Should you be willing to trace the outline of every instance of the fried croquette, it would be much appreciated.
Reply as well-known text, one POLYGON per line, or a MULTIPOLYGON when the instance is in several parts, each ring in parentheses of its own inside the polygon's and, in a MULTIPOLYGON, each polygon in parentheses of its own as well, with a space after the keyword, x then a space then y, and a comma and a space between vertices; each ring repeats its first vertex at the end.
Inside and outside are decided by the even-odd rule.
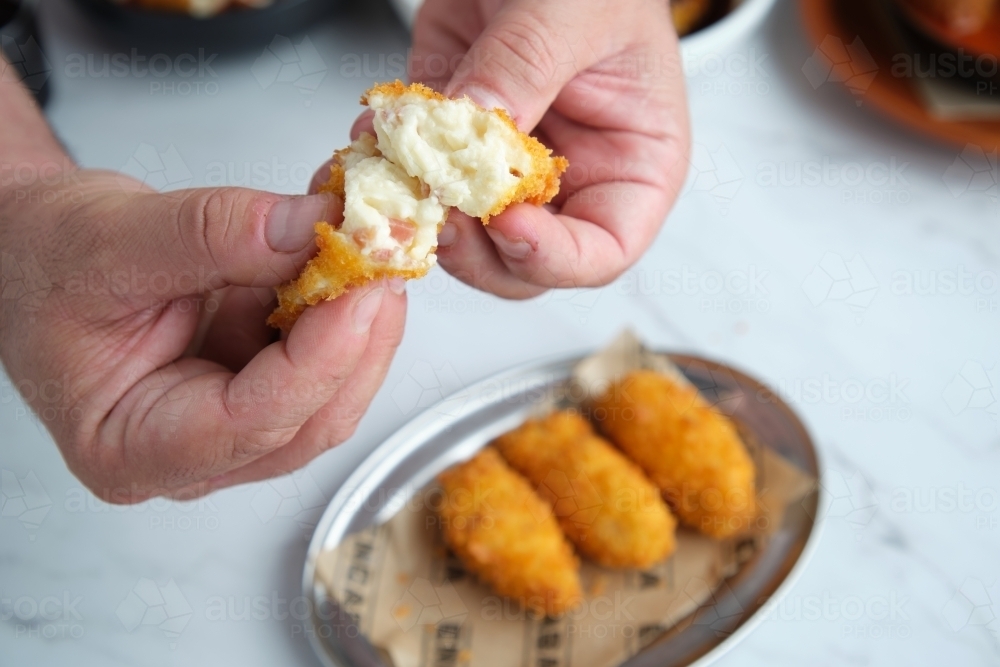
POLYGON ((344 220, 339 229, 323 221, 315 225, 318 252, 307 264, 297 279, 278 288, 278 307, 267 320, 270 325, 289 330, 305 307, 339 296, 349 288, 382 278, 399 277, 409 279, 423 276, 435 262, 436 235, 447 214, 447 208, 427 195, 418 179, 410 177, 398 166, 382 158, 373 136, 364 132, 350 147, 336 152, 328 181, 320 188, 320 192, 332 194, 344 200, 344 220))
POLYGON ((376 112, 373 122, 378 138, 378 148, 387 159, 403 167, 410 176, 419 178, 442 204, 455 207, 470 216, 480 218, 484 223, 513 203, 526 202, 538 205, 548 202, 558 193, 560 176, 569 165, 565 158, 552 156, 551 151, 535 138, 520 131, 504 109, 485 110, 467 97, 450 99, 417 82, 408 86, 398 81, 377 85, 364 94, 362 101, 376 112))
POLYGON ((678 35, 683 36, 688 34, 694 30, 702 22, 711 6, 711 0, 670 0, 670 6, 673 22, 678 35))
POLYGON ((306 265, 298 278, 278 288, 279 307, 268 320, 271 325, 288 330, 305 307, 340 296, 347 289, 379 278, 396 276, 408 279, 422 276, 436 263, 437 235, 452 206, 484 223, 513 203, 525 202, 540 205, 549 201, 558 193, 560 176, 568 164, 564 157, 555 157, 538 140, 519 131, 504 109, 485 110, 466 97, 451 100, 420 84, 405 85, 400 81, 374 86, 361 99, 376 112, 373 121, 377 137, 364 133, 347 148, 336 152, 328 181, 319 191, 334 194, 344 200, 344 218, 339 230, 324 222, 317 226, 318 255, 306 265))
POLYGON ((445 543, 456 553, 467 569, 493 588, 499 594, 513 599, 536 613, 557 616, 573 608, 582 598, 578 561, 561 531, 549 505, 536 494, 527 480, 510 468, 493 448, 487 447, 470 460, 448 469, 438 477, 444 493, 439 511, 445 543))
POLYGON ((565 534, 581 552, 601 565, 612 567, 647 567, 665 558, 675 550, 676 521, 663 501, 657 488, 638 467, 613 446, 594 432, 589 423, 576 412, 560 411, 541 419, 533 419, 496 439, 493 444, 513 468, 525 476, 535 487, 539 495, 549 502, 565 534))
POLYGON ((641 467, 659 488, 682 522, 713 537, 725 537, 747 529, 756 515, 755 490, 755 466, 732 422, 707 403, 694 387, 680 384, 655 371, 639 370, 627 374, 594 400, 593 408, 600 430, 641 467))

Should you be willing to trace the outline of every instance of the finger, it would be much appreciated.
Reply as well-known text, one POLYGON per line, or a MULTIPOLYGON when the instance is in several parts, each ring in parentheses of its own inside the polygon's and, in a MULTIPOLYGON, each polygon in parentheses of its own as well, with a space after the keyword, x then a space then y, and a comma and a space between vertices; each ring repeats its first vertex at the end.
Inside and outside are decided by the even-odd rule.
MULTIPOLYGON (((567 82, 608 55, 619 52, 627 45, 631 32, 628 25, 608 25, 607 11, 602 3, 540 3, 533 0, 514 0, 503 5, 471 46, 445 91, 448 96, 468 95, 485 108, 501 107, 507 110, 522 130, 529 130, 537 124, 567 82)), ((630 12, 615 12, 617 23, 625 23, 630 12)))
POLYGON ((273 286, 292 278, 314 251, 315 223, 321 221, 339 224, 342 219, 343 202, 331 193, 289 197, 240 188, 205 188, 161 194, 144 192, 120 196, 107 217, 114 223, 115 251, 107 258, 117 268, 129 264, 142 273, 151 289, 126 291, 126 295, 138 300, 151 299, 162 301, 189 294, 205 292, 226 285, 273 286))
POLYGON ((318 193, 321 186, 325 185, 329 181, 331 174, 331 167, 333 163, 333 157, 325 162, 323 164, 314 174, 311 179, 307 192, 308 194, 312 195, 318 193))
POLYGON ((512 275, 530 284, 552 288, 573 288, 599 286, 612 281, 638 258, 659 229, 659 224, 629 224, 632 208, 609 203, 626 198, 640 211, 643 206, 650 207, 662 200, 662 194, 651 186, 611 184, 590 188, 602 195, 590 197, 606 203, 592 203, 583 208, 572 200, 562 209, 568 213, 554 214, 547 209, 524 204, 513 205, 500 215, 492 219, 487 231, 497 250, 501 261, 512 275), (570 215, 574 212, 590 218, 586 220, 570 215))
MULTIPOLYGON (((235 376, 216 364, 200 359, 184 359, 144 374, 115 406, 99 428, 94 476, 118 475, 118 480, 134 481, 141 490, 177 488, 222 474, 255 460, 291 441, 304 423, 335 396, 342 384, 351 376, 367 347, 370 329, 383 301, 385 288, 381 282, 351 291, 345 296, 306 310, 292 329, 287 339, 267 346, 235 376)), ((124 369, 126 374, 139 374, 143 361, 137 359, 124 369)), ((163 319, 165 328, 174 326, 167 317, 163 319)))
POLYGON ((407 62, 409 80, 420 82, 439 92, 443 91, 456 72, 464 68, 463 61, 469 47, 482 32, 486 25, 486 19, 476 2, 443 3, 445 2, 425 2, 415 19, 412 35, 412 49, 407 62))
POLYGON ((382 308, 373 324, 368 345, 354 372, 341 387, 333 398, 306 422, 290 443, 244 466, 212 480, 211 489, 236 485, 289 473, 302 467, 319 455, 351 437, 374 396, 381 386, 403 334, 406 308, 405 285, 401 278, 392 279, 382 308))
POLYGON ((352 141, 357 140, 361 133, 367 133, 375 137, 376 133, 374 127, 373 120, 375 115, 374 111, 369 109, 362 112, 353 124, 349 135, 352 141))
MULTIPOLYGON (((611 281, 635 261, 654 238, 677 195, 686 173, 687 133, 683 131, 686 115, 672 121, 663 118, 663 105, 654 105, 645 116, 657 115, 662 121, 646 127, 628 118, 628 111, 593 88, 593 82, 586 75, 569 84, 558 101, 559 112, 546 115, 538 129, 558 146, 564 147, 571 166, 563 175, 560 195, 553 203, 559 207, 556 211, 522 205, 513 207, 493 218, 487 230, 504 265, 514 276, 537 285, 577 287, 600 285, 611 281)), ((626 97, 637 98, 642 94, 629 82, 618 90, 626 97)), ((656 97, 662 97, 664 91, 655 90, 656 97)))
POLYGON ((481 222, 453 209, 446 224, 439 235, 437 256, 440 265, 449 273, 466 284, 508 299, 528 299, 544 292, 545 288, 530 284, 512 274, 500 257, 494 244, 487 235, 481 222))
POLYGON ((276 330, 266 324, 267 315, 275 308, 274 291, 266 288, 233 287, 229 288, 221 300, 207 331, 198 356, 218 364, 234 372, 239 372, 263 349, 276 340, 276 330))

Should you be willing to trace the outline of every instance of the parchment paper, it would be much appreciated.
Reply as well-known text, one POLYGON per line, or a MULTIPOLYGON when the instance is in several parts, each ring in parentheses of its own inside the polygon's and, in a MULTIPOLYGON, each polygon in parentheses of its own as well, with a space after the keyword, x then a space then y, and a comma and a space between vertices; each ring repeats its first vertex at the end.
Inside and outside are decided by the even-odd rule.
MULTIPOLYGON (((427 488, 386 523, 347 537, 336 549, 322 553, 317 564, 317 576, 347 613, 357 616, 359 628, 392 666, 403 667, 609 667, 621 663, 689 613, 727 592, 719 584, 749 559, 780 524, 786 507, 802 499, 815 485, 816 481, 741 430, 757 465, 758 502, 763 510, 753 531, 728 540, 715 540, 682 527, 678 532, 678 549, 669 559, 643 571, 605 569, 583 560, 581 577, 586 595, 582 606, 560 619, 535 618, 476 581, 444 547, 435 511, 436 487, 427 488)), ((633 334, 626 332, 607 348, 579 364, 573 378, 586 392, 598 390, 618 374, 640 367, 660 370, 685 383, 682 373, 664 356, 647 352, 633 334)))

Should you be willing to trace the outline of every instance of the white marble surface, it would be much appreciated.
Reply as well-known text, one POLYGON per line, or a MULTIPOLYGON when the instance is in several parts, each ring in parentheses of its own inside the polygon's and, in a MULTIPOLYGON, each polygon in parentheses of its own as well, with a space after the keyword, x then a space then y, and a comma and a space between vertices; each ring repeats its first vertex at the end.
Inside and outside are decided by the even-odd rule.
MULTIPOLYGON (((463 287, 439 273, 411 286, 408 331, 386 382, 354 438, 293 478, 229 490, 189 506, 157 501, 134 507, 108 507, 92 499, 65 468, 58 452, 4 380, 0 388, 0 450, 4 499, 0 529, 0 665, 316 664, 295 615, 283 616, 297 594, 310 521, 363 456, 414 413, 418 382, 431 397, 523 361, 601 344, 626 325, 634 327, 651 343, 720 359, 780 388, 811 429, 826 465, 826 487, 835 497, 818 550, 787 598, 755 632, 720 661, 728 665, 869 664, 997 664, 1000 654, 1000 436, 997 419, 1000 396, 1000 245, 995 156, 975 180, 956 163, 960 148, 929 143, 887 122, 834 83, 812 87, 801 69, 812 51, 800 31, 797 7, 783 1, 760 32, 704 66, 690 83, 697 155, 692 179, 650 252, 624 279, 602 290, 555 293, 528 303, 505 303, 463 287), (141 616, 133 593, 151 585, 171 598, 162 619, 141 616), (246 597, 261 603, 257 620, 212 620, 220 600, 242 606, 246 597), (738 68, 740 55, 762 61, 748 73, 738 68), (719 75, 718 62, 737 66, 719 75)), ((294 193, 345 134, 368 80, 393 75, 408 38, 383 10, 344 15, 309 31, 323 75, 296 86, 251 69, 259 54, 217 59, 186 95, 148 78, 71 77, 65 66, 78 54, 106 52, 61 0, 44 8, 54 70, 50 120, 71 151, 84 165, 121 169, 147 144, 164 154, 173 147, 185 166, 163 177, 172 185, 213 183, 233 164, 237 180, 250 162, 261 187, 294 193), (353 53, 385 69, 349 77, 353 53)))

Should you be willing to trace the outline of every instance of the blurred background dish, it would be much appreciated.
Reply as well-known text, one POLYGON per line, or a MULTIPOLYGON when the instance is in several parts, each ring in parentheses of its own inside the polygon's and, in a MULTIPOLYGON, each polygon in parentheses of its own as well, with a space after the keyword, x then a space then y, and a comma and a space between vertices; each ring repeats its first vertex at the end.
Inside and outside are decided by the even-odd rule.
POLYGON ((306 28, 342 4, 342 0, 74 0, 111 39, 125 39, 132 44, 139 43, 148 48, 169 52, 199 47, 221 50, 238 50, 244 48, 256 48, 268 42, 277 34, 294 34, 306 28))
MULTIPOLYGON (((989 153, 1000 145, 1000 86, 997 82, 997 59, 984 50, 978 58, 964 48, 943 44, 915 26, 913 17, 924 11, 921 4, 900 1, 893 5, 887 0, 803 0, 801 9, 807 32, 816 49, 802 69, 814 88, 827 81, 842 83, 853 95, 858 106, 872 107, 922 134, 959 145, 976 144, 989 153), (955 66, 961 57, 969 63, 966 74, 955 66)), ((990 18, 981 32, 986 32, 994 19, 990 18)), ((993 40, 989 49, 995 51, 998 41, 993 40)))
MULTIPOLYGON (((682 37, 681 42, 682 54, 687 57, 696 56, 724 48, 748 33, 760 24, 774 4, 775 0, 670 0, 672 13, 678 32, 682 37)), ((389 0, 401 19, 408 27, 412 27, 416 14, 425 0, 389 0)))
POLYGON ((938 30, 955 35, 970 35, 981 31, 990 20, 995 12, 996 0, 897 0, 897 4, 911 15, 933 26, 938 30))
POLYGON ((148 10, 170 12, 189 15, 198 18, 206 18, 214 16, 231 9, 236 10, 246 8, 257 9, 275 4, 275 0, 112 0, 117 4, 135 7, 148 10))
MULTIPOLYGON (((256 47, 277 33, 288 34, 300 31, 340 4, 343 0, 73 0, 110 35, 136 40, 151 48, 168 51, 188 48, 193 45, 230 50, 246 47, 256 47)), ((698 57, 725 49, 757 27, 765 18, 776 0, 669 0, 674 20, 681 38, 682 55, 686 58, 698 57)), ((404 25, 411 28, 417 12, 425 0, 389 0, 404 25)))
POLYGON ((49 96, 49 87, 48 83, 49 65, 43 51, 34 10, 35 3, 30 0, 0 0, 0 47, 4 56, 14 69, 23 83, 32 93, 40 105, 44 106, 49 96))
POLYGON ((709 21, 709 15, 714 3, 710 0, 671 0, 670 4, 673 21, 678 34, 682 36, 690 33, 709 21))
POLYGON ((682 55, 686 58, 698 58, 711 53, 717 53, 725 50, 738 42, 758 27, 764 20, 775 3, 775 0, 724 0, 710 9, 704 19, 689 32, 679 30, 682 55))
POLYGON ((977 8, 975 14, 961 14, 953 10, 966 3, 956 1, 953 7, 950 2, 941 2, 947 7, 951 7, 952 11, 941 11, 945 8, 927 7, 939 4, 930 0, 896 0, 896 6, 901 16, 909 27, 942 47, 957 51, 961 49, 973 56, 985 55, 995 57, 1000 56, 1000 13, 995 0, 974 0, 971 4, 977 8))

